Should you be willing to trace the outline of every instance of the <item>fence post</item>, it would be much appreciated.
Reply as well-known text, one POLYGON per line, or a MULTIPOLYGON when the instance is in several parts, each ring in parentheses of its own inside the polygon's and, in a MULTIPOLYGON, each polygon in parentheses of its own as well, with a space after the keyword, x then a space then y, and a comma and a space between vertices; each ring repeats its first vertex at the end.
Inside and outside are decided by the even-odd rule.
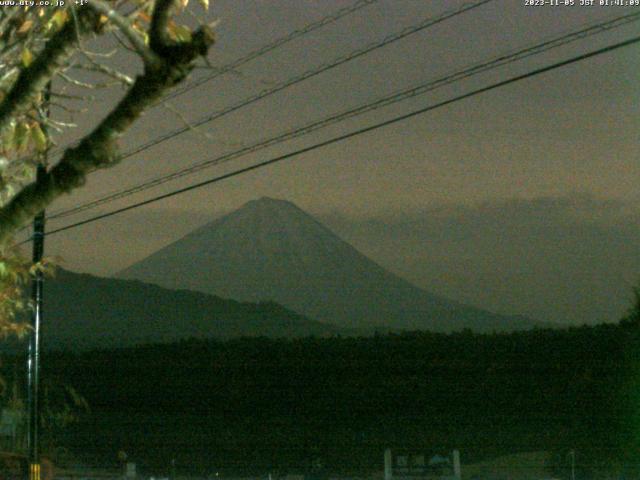
POLYGON ((384 453, 384 480, 392 480, 393 475, 392 470, 392 456, 391 449, 386 449, 384 453))
POLYGON ((457 480, 461 480, 461 470, 460 457, 460 453, 457 449, 453 451, 453 470, 454 476, 457 480))

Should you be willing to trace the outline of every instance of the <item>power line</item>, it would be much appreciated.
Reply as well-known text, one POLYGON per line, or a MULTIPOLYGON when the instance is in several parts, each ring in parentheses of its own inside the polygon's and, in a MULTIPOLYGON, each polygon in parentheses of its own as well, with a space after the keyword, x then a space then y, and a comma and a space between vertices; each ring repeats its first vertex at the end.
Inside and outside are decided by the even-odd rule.
MULTIPOLYGON (((399 116, 394 117, 385 121, 344 134, 270 159, 265 161, 176 190, 102 214, 52 230, 46 234, 51 235, 97 221, 174 196, 234 177, 255 170, 259 169, 308 152, 334 144, 356 136, 382 128, 440 108, 471 97, 499 88, 572 64, 640 42, 640 35, 633 38, 547 66, 492 84, 452 98, 399 116)), ((30 240, 24 240, 23 244, 30 240)))
POLYGON ((332 14, 328 15, 317 21, 307 25, 301 29, 293 31, 269 44, 255 50, 222 67, 214 73, 206 77, 193 81, 186 85, 173 91, 163 98, 169 100, 185 93, 224 74, 232 71, 259 57, 264 55, 298 38, 327 25, 335 22, 342 18, 351 14, 378 1, 379 0, 359 0, 352 5, 341 9, 332 14))
POLYGON ((160 176, 129 188, 123 189, 103 197, 50 215, 48 219, 60 218, 76 214, 157 186, 182 177, 263 149, 307 134, 345 120, 434 90, 444 86, 531 56, 536 55, 581 39, 640 20, 640 11, 594 24, 573 32, 481 62, 440 78, 384 97, 376 100, 283 133, 277 136, 192 165, 169 174, 160 176))
MULTIPOLYGON (((314 31, 337 21, 355 12, 373 4, 380 0, 358 0, 354 4, 340 9, 316 21, 306 25, 302 28, 291 32, 227 64, 220 67, 213 73, 174 90, 170 93, 164 96, 162 99, 151 106, 152 109, 164 101, 172 99, 189 91, 199 86, 234 70, 289 43, 314 31)), ((76 144, 69 144, 54 150, 49 154, 56 154, 76 144)))
POLYGON ((430 17, 417 24, 390 35, 378 41, 339 57, 328 63, 322 64, 299 75, 290 78, 272 87, 244 99, 239 102, 207 115, 194 123, 157 137, 128 151, 122 155, 122 159, 128 158, 152 147, 186 132, 227 115, 263 99, 280 92, 297 84, 326 72, 393 43, 443 22, 488 3, 494 0, 479 0, 473 3, 463 5, 455 9, 449 10, 435 17, 430 17))
MULTIPOLYGON (((449 10, 435 17, 429 17, 419 24, 407 27, 399 32, 387 36, 380 41, 368 45, 343 56, 339 57, 329 64, 323 64, 314 69, 306 71, 302 74, 261 92, 227 108, 215 112, 200 120, 196 124, 176 130, 137 147, 123 154, 121 160, 132 156, 140 152, 201 125, 207 123, 285 89, 310 78, 318 75, 385 46, 443 22, 447 20, 491 2, 492 0, 479 0, 473 3, 465 4, 455 9, 449 10)), ((52 218, 57 213, 53 212, 52 218)), ((23 227, 20 231, 27 228, 23 227)), ((63 148, 67 148, 72 145, 63 148)))
POLYGON ((288 79, 272 87, 244 99, 239 102, 212 113, 202 118, 191 125, 185 126, 157 137, 124 153, 120 158, 125 159, 137 154, 154 146, 200 126, 220 118, 311 78, 319 75, 381 48, 450 19, 468 11, 475 9, 494 0, 479 0, 473 3, 463 5, 455 9, 449 10, 435 17, 430 17, 417 24, 390 35, 378 41, 339 57, 329 63, 325 63, 294 77, 288 79))

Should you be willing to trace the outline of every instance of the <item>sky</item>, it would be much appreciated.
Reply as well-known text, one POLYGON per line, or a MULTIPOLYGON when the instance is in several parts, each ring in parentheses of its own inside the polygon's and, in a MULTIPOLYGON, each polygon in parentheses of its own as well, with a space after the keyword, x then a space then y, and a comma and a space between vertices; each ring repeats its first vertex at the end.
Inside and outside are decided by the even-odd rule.
MULTIPOLYGON (((565 325, 618 320, 629 306, 632 286, 640 281, 640 196, 638 182, 640 46, 630 46, 492 91, 250 173, 47 238, 47 254, 60 256, 66 268, 105 276, 113 274, 198 227, 262 195, 291 200, 377 262, 424 289, 500 313, 517 313, 565 325)), ((106 171, 95 172, 83 189, 56 202, 49 211, 67 208, 233 150, 396 91, 434 79, 476 63, 640 8, 609 6, 527 6, 520 0, 496 0, 359 58, 147 150, 106 171)), ((368 6, 152 110, 122 139, 124 151, 179 127, 417 23, 463 4, 455 1, 380 0, 368 6)), ((404 101, 75 216, 50 221, 49 230, 213 177, 461 94, 522 73, 639 35, 640 21, 626 25, 404 101)), ((216 68, 353 2, 331 0, 279 0, 261 1, 215 0, 206 20, 216 20, 217 41, 209 55, 210 66, 216 68)), ((97 93, 86 114, 75 119, 80 126, 59 141, 62 145, 88 131, 123 92, 116 89, 97 93)), ((122 53, 112 61, 126 69, 138 67, 122 53)), ((195 79, 212 70, 198 69, 195 79)))

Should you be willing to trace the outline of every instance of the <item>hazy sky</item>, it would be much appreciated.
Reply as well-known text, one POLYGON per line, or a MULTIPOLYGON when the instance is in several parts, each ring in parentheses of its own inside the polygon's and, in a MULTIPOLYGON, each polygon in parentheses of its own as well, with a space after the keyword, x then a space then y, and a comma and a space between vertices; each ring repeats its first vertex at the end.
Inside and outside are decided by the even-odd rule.
MULTIPOLYGON (((628 304, 631 286, 640 278, 639 110, 640 47, 632 46, 463 101, 407 121, 227 181, 48 238, 47 252, 63 256, 66 267, 107 276, 247 201, 264 195, 291 200, 320 219, 371 258, 420 286, 498 312, 527 314, 543 320, 578 323, 618 319, 628 304)), ((401 89, 443 76, 466 66, 595 22, 638 10, 619 7, 529 7, 519 0, 497 0, 377 51, 135 156, 109 171, 95 173, 82 191, 55 204, 52 210, 71 206, 217 155, 401 89)), ((148 113, 124 141, 125 149, 182 126, 173 109, 192 121, 296 75, 463 3, 452 1, 382 0, 356 13, 171 101, 172 108, 158 108, 148 113)), ((49 223, 52 228, 214 176, 424 106, 526 71, 640 34, 638 22, 499 69, 217 167, 79 215, 49 223)), ((210 17, 218 19, 218 42, 211 51, 210 62, 217 67, 352 2, 331 0, 281 0, 261 1, 215 0, 210 17)), ((118 92, 112 92, 95 102, 75 136, 89 128, 118 92)))

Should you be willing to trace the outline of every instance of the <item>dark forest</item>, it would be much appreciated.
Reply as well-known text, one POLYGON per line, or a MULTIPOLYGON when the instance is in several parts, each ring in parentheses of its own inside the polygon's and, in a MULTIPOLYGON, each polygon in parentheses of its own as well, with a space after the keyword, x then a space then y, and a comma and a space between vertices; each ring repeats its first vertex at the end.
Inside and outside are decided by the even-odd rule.
MULTIPOLYGON (((74 425, 53 433, 58 447, 63 446, 84 462, 102 466, 117 465, 116 453, 121 449, 148 471, 167 472, 173 458, 177 468, 199 473, 248 471, 275 472, 306 471, 315 461, 334 472, 368 472, 381 469, 384 448, 413 449, 434 453, 460 448, 465 464, 510 453, 542 450, 561 453, 575 449, 584 468, 605 463, 632 465, 639 461, 638 424, 640 331, 634 321, 557 330, 542 329, 506 334, 477 334, 467 331, 451 334, 416 332, 356 338, 345 337, 288 339, 246 338, 226 341, 198 340, 83 353, 49 352, 43 357, 44 374, 74 387, 91 406, 74 425)), ((9 376, 15 357, 9 357, 3 362, 9 376)))

